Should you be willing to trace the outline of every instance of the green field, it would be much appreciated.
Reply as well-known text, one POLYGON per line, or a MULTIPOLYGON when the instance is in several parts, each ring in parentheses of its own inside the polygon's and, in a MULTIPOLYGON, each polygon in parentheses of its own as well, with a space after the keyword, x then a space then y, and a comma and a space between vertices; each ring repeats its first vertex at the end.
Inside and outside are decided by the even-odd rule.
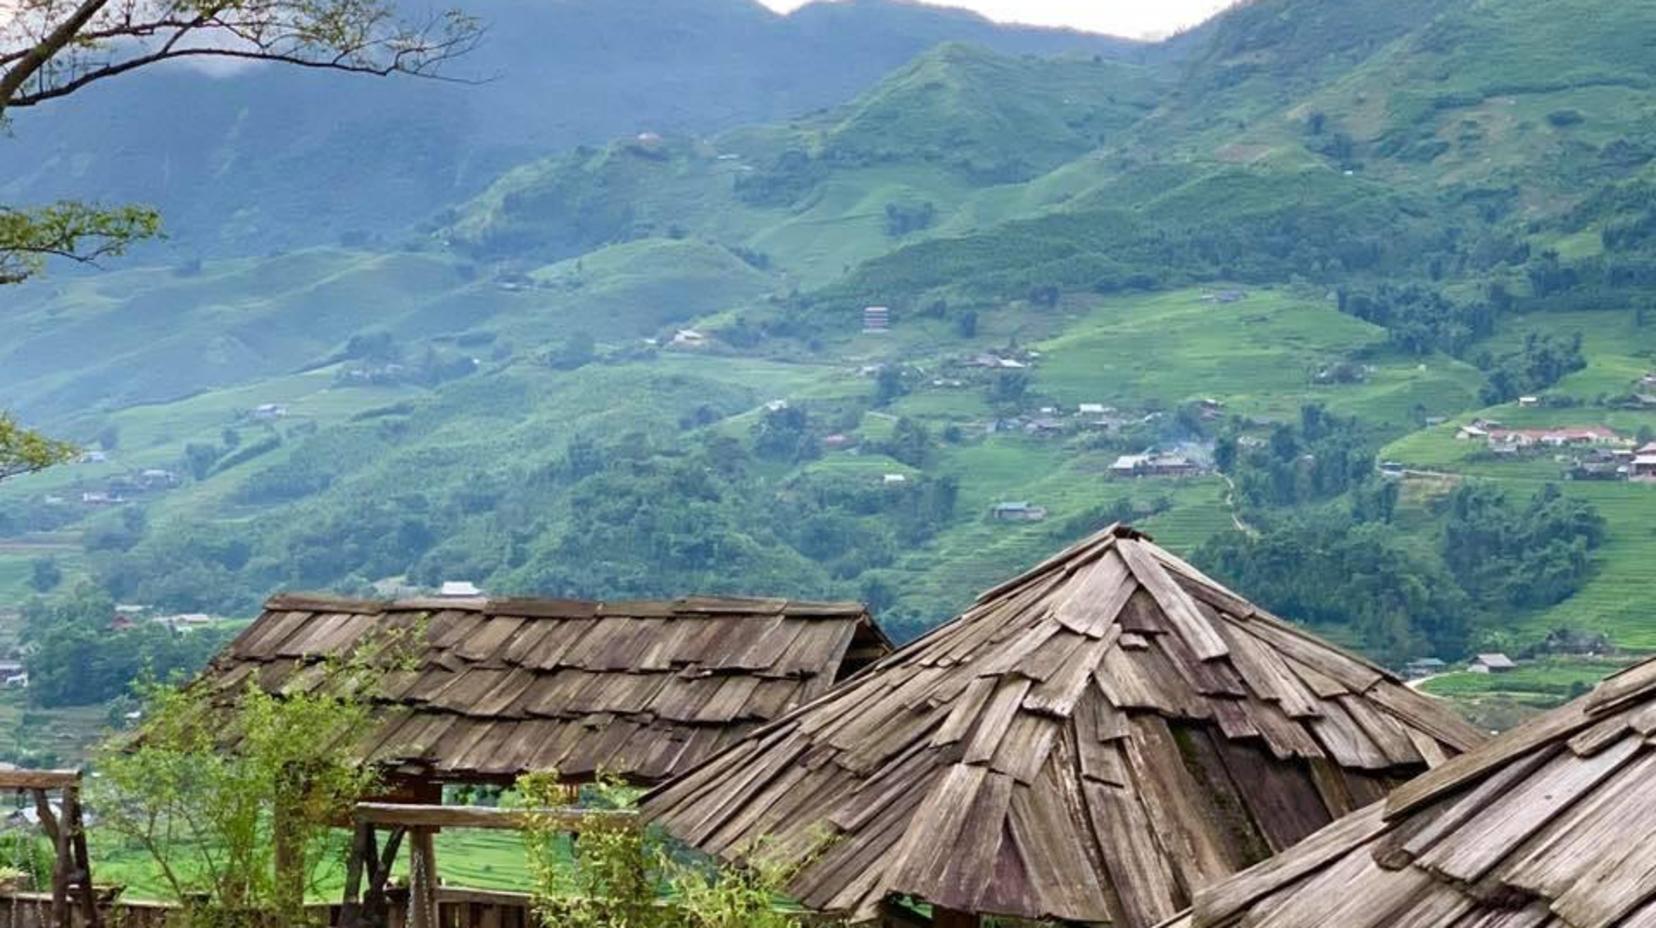
MULTIPOLYGON (((514 831, 450 830, 439 834, 436 843, 440 878, 444 884, 459 887, 528 892, 531 886, 522 837, 514 831)), ((169 889, 153 858, 143 848, 127 843, 121 836, 93 827, 90 834, 90 850, 99 881, 125 885, 128 898, 163 901, 170 897, 169 889)), ((320 869, 312 896, 318 901, 338 901, 344 885, 343 853, 345 836, 340 835, 339 862, 320 869)), ((398 878, 407 879, 407 853, 405 848, 394 871, 398 878)))

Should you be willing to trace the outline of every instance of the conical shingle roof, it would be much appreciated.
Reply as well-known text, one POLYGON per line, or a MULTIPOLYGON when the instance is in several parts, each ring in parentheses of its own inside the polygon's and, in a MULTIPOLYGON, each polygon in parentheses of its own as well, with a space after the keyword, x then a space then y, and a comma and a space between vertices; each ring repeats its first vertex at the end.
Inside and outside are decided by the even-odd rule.
POLYGON ((1604 682, 1592 694, 1511 731, 1404 786, 1383 802, 1345 817, 1279 857, 1197 893, 1194 910, 1170 924, 1179 928, 1216 928, 1247 925, 1274 928, 1636 928, 1656 927, 1656 663, 1653 659, 1604 682))
POLYGON ((812 909, 866 918, 895 893, 959 911, 1140 926, 1154 924, 1188 905, 1195 890, 1286 848, 1334 819, 1382 797, 1390 788, 1482 740, 1479 733, 1433 701, 1409 690, 1384 671, 1266 614, 1127 527, 1111 527, 984 595, 966 613, 645 798, 644 813, 693 846, 739 863, 754 850, 797 868, 788 891, 812 909))

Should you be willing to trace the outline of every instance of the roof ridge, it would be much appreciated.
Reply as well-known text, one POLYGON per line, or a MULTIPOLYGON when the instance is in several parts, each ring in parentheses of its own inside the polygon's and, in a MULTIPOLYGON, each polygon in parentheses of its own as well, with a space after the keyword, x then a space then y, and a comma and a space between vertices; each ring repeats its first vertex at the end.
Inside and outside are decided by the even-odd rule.
POLYGON ((1122 522, 1116 522, 1084 538, 1009 579, 981 593, 973 603, 980 604, 1000 597, 1046 575, 1061 566, 1095 556, 1114 544, 1117 539, 1127 538, 1149 540, 1149 536, 1122 522))
POLYGON ((638 610, 653 609, 689 613, 727 610, 733 612, 817 614, 873 617, 866 604, 855 601, 819 601, 774 597, 720 596, 693 594, 667 599, 626 599, 608 600, 542 596, 462 597, 422 596, 380 599, 362 599, 327 593, 279 592, 268 597, 263 607, 266 612, 298 611, 367 614, 409 611, 452 611, 536 615, 551 609, 557 612, 577 611, 627 614, 629 609, 638 610))

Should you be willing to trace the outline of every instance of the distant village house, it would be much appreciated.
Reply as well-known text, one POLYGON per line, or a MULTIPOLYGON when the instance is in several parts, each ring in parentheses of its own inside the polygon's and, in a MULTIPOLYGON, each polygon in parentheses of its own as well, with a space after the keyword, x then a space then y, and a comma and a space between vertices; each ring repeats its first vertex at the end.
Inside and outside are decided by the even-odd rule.
POLYGON ((1045 508, 1033 505, 1026 501, 996 503, 991 509, 990 516, 997 521, 1020 522, 1034 522, 1044 520, 1048 514, 1045 508))
POLYGON ((1504 653, 1495 652, 1477 655, 1468 667, 1469 671, 1476 673, 1505 673, 1516 669, 1516 664, 1504 653))

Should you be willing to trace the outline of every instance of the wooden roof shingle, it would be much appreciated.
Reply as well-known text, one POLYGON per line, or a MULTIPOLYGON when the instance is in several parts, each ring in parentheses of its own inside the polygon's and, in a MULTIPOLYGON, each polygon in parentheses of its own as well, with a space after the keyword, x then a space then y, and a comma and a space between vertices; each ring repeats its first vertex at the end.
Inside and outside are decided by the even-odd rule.
POLYGON ((1333 823, 1284 854, 1197 893, 1192 910, 1167 923, 1169 928, 1229 928, 1233 926, 1377 928, 1636 928, 1656 927, 1656 659, 1605 680, 1593 693, 1504 734, 1401 787, 1385 800, 1333 823))
POLYGON ((419 635, 398 648, 398 663, 377 694, 379 727, 359 741, 365 759, 405 775, 444 780, 503 780, 529 770, 555 770, 574 782, 602 773, 646 784, 657 783, 706 759, 736 738, 827 692, 834 685, 892 649, 861 604, 699 597, 653 602, 592 602, 561 600, 454 598, 366 601, 288 594, 272 597, 262 614, 213 661, 195 685, 214 687, 223 703, 232 703, 249 679, 273 694, 323 685, 323 664, 369 642, 390 640, 399 628, 419 635))
POLYGON ((1411 692, 1387 672, 1264 613, 1128 527, 1112 527, 987 593, 961 615, 820 699, 750 734, 730 750, 644 797, 643 813, 689 844, 739 864, 755 851, 798 867, 788 890, 811 909, 867 919, 893 894, 917 897, 949 909, 980 914, 1148 926, 1186 907, 1197 889, 1279 851, 1433 765, 1476 745, 1483 736, 1431 699, 1411 692))

